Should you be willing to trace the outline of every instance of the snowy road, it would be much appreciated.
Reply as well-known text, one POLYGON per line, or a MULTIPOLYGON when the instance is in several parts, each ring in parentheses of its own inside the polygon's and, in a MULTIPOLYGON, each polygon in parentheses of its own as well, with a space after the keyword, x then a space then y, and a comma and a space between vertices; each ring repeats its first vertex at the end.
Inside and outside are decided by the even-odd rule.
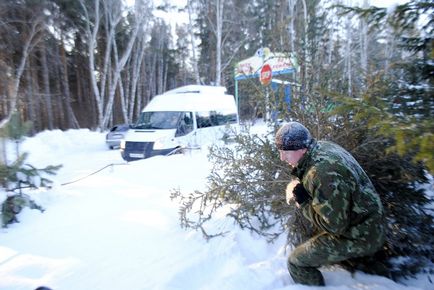
MULTIPOLYGON (((218 290, 267 289, 308 289, 304 286, 294 285, 286 270, 286 256, 283 237, 273 244, 267 244, 263 238, 256 237, 235 227, 231 220, 222 216, 213 223, 214 230, 232 230, 227 236, 206 242, 199 232, 182 230, 179 225, 178 205, 170 199, 170 191, 177 188, 186 193, 204 188, 210 167, 205 152, 154 158, 111 167, 77 182, 66 185, 60 185, 88 175, 110 163, 124 164, 118 152, 106 150, 103 141, 103 134, 82 130, 44 132, 27 140, 23 145, 23 150, 31 153, 29 163, 40 166, 63 163, 64 167, 52 179, 56 182, 51 190, 39 190, 30 194, 47 209, 43 214, 35 210, 26 210, 19 216, 20 222, 0 231, 0 289, 9 290, 33 289, 42 285, 61 290, 162 289, 214 289, 218 290)), ((328 287, 319 289, 350 289, 397 290, 430 289, 425 277, 410 282, 413 286, 405 286, 383 278, 359 273, 352 277, 348 272, 332 267, 323 270, 328 287)))

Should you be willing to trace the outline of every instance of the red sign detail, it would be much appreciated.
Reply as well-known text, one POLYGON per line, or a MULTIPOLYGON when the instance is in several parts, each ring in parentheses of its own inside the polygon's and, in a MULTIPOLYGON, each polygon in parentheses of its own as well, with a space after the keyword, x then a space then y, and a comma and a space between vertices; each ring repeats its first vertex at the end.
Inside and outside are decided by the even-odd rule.
POLYGON ((272 77, 272 70, 270 65, 269 64, 265 64, 262 68, 260 72, 260 80, 261 84, 265 86, 270 84, 272 77))

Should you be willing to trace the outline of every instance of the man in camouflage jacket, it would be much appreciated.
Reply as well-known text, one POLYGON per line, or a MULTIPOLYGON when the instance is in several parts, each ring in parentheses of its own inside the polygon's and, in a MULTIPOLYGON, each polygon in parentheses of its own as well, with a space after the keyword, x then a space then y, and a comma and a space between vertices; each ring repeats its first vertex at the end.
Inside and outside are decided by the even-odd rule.
POLYGON ((318 234, 293 250, 288 260, 288 271, 295 282, 307 285, 324 285, 324 280, 322 274, 317 268, 323 265, 332 264, 352 258, 372 255, 381 248, 385 240, 385 235, 383 221, 383 209, 380 199, 367 175, 355 159, 343 148, 331 142, 314 140, 307 129, 301 124, 297 122, 289 122, 281 127, 276 134, 276 145, 279 150, 281 160, 289 163, 293 168, 294 180, 287 186, 287 198, 294 198, 305 216, 319 230, 318 234))

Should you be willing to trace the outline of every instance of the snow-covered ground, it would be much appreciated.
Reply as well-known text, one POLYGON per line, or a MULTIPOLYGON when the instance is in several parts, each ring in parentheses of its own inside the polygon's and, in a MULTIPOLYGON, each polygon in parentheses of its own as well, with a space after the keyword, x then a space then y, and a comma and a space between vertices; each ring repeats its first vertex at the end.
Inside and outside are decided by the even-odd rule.
MULTIPOLYGON (((49 165, 63 164, 63 168, 52 178, 54 185, 51 189, 41 189, 28 193, 47 210, 43 213, 37 210, 26 209, 19 216, 20 222, 0 231, 0 288, 5 290, 32 289, 42 285, 60 290, 163 289, 167 290, 178 289, 194 290, 199 289, 237 290, 272 289, 286 290, 305 289, 332 289, 347 290, 354 289, 387 290, 434 289, 426 274, 400 285, 382 277, 358 273, 353 276, 348 272, 336 267, 322 268, 327 287, 308 287, 294 284, 286 270, 286 258, 291 249, 284 249, 285 240, 283 236, 273 244, 267 244, 265 239, 239 229, 232 220, 223 216, 217 218, 212 224, 216 232, 223 228, 232 231, 224 236, 205 241, 200 232, 181 229, 179 225, 178 204, 170 199, 170 192, 175 188, 187 193, 197 189, 204 189, 210 168, 205 150, 182 155, 152 158, 127 164, 122 160, 118 151, 107 149, 104 143, 104 134, 83 130, 46 131, 24 141, 21 150, 31 153, 27 162, 40 168, 49 165), (114 164, 97 173, 80 179, 110 164, 114 164)), ((4 200, 5 193, 0 191, 0 201, 4 200)))

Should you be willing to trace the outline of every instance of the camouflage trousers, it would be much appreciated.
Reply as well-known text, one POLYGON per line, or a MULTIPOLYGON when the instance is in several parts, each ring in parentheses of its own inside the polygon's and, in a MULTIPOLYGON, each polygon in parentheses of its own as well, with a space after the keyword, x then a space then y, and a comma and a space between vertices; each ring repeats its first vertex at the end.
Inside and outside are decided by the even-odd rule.
POLYGON ((295 283, 307 285, 325 286, 324 279, 321 273, 317 268, 324 265, 332 264, 352 258, 373 255, 383 244, 384 238, 374 239, 370 241, 354 240, 337 237, 324 232, 313 237, 293 250, 288 259, 288 270, 295 283))

